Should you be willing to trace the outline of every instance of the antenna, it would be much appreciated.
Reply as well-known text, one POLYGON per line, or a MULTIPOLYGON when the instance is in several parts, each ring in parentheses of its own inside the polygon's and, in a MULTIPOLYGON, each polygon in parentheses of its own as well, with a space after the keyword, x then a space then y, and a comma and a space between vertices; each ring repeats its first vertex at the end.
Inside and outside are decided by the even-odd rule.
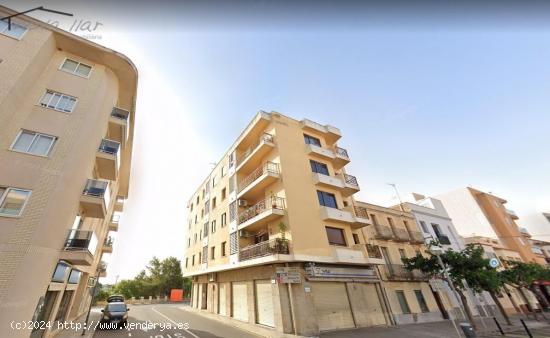
POLYGON ((397 187, 395 183, 387 183, 387 185, 389 185, 393 187, 395 191, 399 201, 401 211, 405 211, 403 207, 403 203, 397 187))
POLYGON ((74 14, 55 10, 47 9, 42 6, 34 8, 25 11, 10 15, 0 19, 2 21, 8 20, 8 30, 11 30, 11 18, 15 17, 35 11, 39 10, 61 15, 70 16, 71 18, 74 14))

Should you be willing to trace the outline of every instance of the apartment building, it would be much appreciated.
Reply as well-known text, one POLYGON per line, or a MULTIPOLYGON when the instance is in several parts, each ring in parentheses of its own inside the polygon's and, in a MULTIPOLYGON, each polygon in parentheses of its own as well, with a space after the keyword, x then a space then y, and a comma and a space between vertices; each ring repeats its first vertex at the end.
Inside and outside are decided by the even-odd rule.
POLYGON ((367 213, 372 225, 362 228, 363 235, 367 240, 367 246, 371 256, 383 259, 384 265, 378 267, 383 283, 383 287, 395 324, 404 324, 442 320, 444 315, 450 307, 451 301, 446 295, 433 292, 428 282, 428 277, 419 271, 410 271, 404 268, 402 258, 411 258, 419 254, 425 254, 426 248, 424 244, 424 237, 417 225, 413 214, 404 210, 399 210, 357 201, 356 206, 362 209, 367 213))
POLYGON ((518 253, 524 262, 531 262, 540 263, 540 261, 532 251, 531 245, 524 239, 516 222, 519 219, 516 213, 506 207, 506 200, 493 194, 481 191, 470 187, 466 187, 436 196, 443 204, 460 235, 464 237, 469 237, 478 236, 498 239, 500 243, 510 250, 518 253))
MULTIPOLYGON (((374 257, 368 252, 366 237, 361 229, 371 224, 366 211, 357 205, 352 196, 360 189, 357 179, 345 171, 350 159, 347 151, 340 147, 341 130, 329 125, 322 125, 306 119, 299 121, 275 112, 259 112, 245 129, 188 201, 188 217, 184 276, 193 276, 192 299, 193 307, 248 323, 255 331, 266 334, 281 333, 315 336, 321 331, 366 326, 392 324, 392 316, 386 302, 377 267, 385 262, 378 256, 374 257)), ((432 302, 427 298, 427 305, 433 310, 432 302)))
MULTIPOLYGON (((117 231, 119 214, 128 195, 137 81, 137 71, 131 61, 123 55, 24 15, 11 18, 11 30, 5 21, 0 21, 0 131, 0 327, 10 329, 10 322, 51 321, 54 325, 47 329, 2 331, 11 337, 48 337, 59 332, 57 324, 73 319, 87 311, 91 296, 91 288, 106 271, 102 256, 112 251, 111 231, 117 231)), ((12 10, 0 6, 0 18, 14 14, 12 10)))

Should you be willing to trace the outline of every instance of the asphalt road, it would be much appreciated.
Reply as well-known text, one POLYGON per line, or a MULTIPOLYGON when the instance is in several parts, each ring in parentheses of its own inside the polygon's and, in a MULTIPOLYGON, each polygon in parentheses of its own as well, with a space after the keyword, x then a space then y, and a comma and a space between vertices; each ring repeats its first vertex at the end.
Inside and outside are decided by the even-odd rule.
POLYGON ((210 319, 204 317, 194 313, 180 309, 183 305, 169 304, 159 304, 155 305, 129 305, 130 309, 128 322, 129 324, 126 329, 96 330, 93 336, 94 338, 107 337, 113 337, 120 338, 124 337, 147 338, 214 338, 218 337, 237 338, 258 338, 258 336, 223 323, 210 319))

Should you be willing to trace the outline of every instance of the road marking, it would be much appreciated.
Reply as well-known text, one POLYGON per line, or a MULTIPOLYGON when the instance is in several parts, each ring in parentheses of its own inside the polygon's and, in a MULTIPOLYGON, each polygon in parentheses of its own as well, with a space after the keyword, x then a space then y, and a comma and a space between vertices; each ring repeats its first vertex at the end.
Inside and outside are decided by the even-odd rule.
MULTIPOLYGON (((159 311, 154 307, 152 307, 152 310, 159 314, 174 324, 174 325, 178 326, 181 324, 176 322, 159 311)), ((183 330, 191 335, 195 338, 200 338, 200 337, 196 335, 187 329, 183 329, 183 330)))

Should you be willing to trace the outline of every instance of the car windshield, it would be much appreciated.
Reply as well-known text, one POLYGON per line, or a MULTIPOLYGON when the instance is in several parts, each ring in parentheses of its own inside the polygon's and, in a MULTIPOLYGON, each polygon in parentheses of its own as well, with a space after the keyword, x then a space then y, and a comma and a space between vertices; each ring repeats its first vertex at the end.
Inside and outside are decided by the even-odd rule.
POLYGON ((108 310, 111 312, 125 312, 126 310, 126 305, 124 304, 109 304, 108 306, 108 310))

